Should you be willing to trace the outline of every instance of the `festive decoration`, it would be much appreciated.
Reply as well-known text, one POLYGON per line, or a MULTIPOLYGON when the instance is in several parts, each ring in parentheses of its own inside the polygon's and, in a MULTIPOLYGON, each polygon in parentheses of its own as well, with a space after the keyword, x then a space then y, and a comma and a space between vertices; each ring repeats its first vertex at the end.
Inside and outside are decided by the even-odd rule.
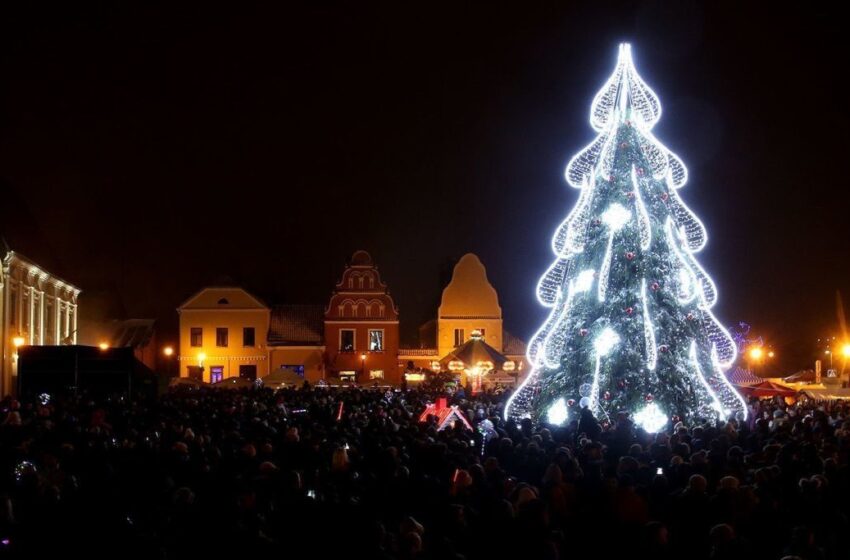
POLYGON ((653 401, 633 416, 636 424, 649 433, 654 433, 659 431, 665 427, 667 423, 667 418, 660 409, 653 401))
POLYGON ((440 431, 454 426, 455 422, 460 421, 469 430, 473 429, 471 425, 456 405, 448 406, 446 398, 442 397, 437 399, 437 403, 428 404, 420 416, 419 421, 425 423, 430 416, 436 416, 437 430, 440 431))
POLYGON ((553 405, 551 405, 548 411, 548 420, 550 424, 557 425, 562 425, 568 417, 568 412, 565 400, 562 398, 556 401, 553 405))
POLYGON ((705 227, 677 194, 687 181, 687 171, 681 159, 656 139, 651 131, 661 116, 660 101, 635 71, 629 45, 622 44, 614 72, 595 97, 590 110, 590 124, 598 136, 569 161, 565 175, 568 184, 579 191, 575 206, 557 229, 551 243, 555 259, 537 285, 537 298, 551 313, 530 342, 527 356, 532 370, 505 406, 506 417, 547 421, 551 415, 577 415, 576 400, 603 421, 610 421, 610 412, 629 411, 646 431, 658 431, 675 415, 687 422, 722 417, 747 410, 743 400, 722 375, 737 357, 736 343, 710 311, 717 301, 717 287, 694 257, 708 242, 705 227))

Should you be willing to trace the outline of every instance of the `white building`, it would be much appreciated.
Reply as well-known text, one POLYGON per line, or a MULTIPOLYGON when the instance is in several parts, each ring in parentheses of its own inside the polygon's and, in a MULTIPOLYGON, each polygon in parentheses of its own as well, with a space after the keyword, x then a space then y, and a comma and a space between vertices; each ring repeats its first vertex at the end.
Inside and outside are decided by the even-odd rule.
POLYGON ((17 345, 49 345, 76 344, 77 338, 78 308, 77 299, 81 291, 69 283, 45 271, 32 261, 13 251, 4 249, 2 253, 2 265, 0 269, 0 349, 3 355, 0 364, 0 395, 7 395, 15 391, 17 370, 17 345))

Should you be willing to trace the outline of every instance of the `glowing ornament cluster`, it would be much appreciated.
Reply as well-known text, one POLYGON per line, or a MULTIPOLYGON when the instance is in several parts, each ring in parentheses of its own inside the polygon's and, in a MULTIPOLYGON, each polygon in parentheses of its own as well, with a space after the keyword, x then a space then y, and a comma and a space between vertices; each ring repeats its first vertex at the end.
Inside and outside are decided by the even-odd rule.
POLYGON ((661 410, 655 402, 651 402, 633 416, 635 423, 648 433, 656 433, 665 427, 668 421, 667 417, 661 410))
POLYGON ((591 103, 590 123, 597 136, 568 162, 565 174, 568 184, 580 191, 575 206, 555 231, 551 244, 555 259, 537 284, 536 294, 539 302, 551 311, 529 343, 527 355, 531 370, 505 407, 506 418, 544 417, 554 424, 565 422, 570 412, 565 399, 573 402, 577 395, 567 392, 560 396, 544 390, 553 387, 573 387, 573 379, 586 378, 580 399, 598 415, 632 389, 620 377, 614 389, 614 371, 623 376, 620 358, 630 353, 641 352, 641 372, 628 371, 659 387, 651 392, 663 403, 652 402, 630 410, 647 431, 657 431, 667 423, 665 391, 697 391, 695 410, 667 410, 669 414, 724 415, 747 408, 723 374, 737 356, 736 343, 710 311, 717 301, 717 286, 694 257, 707 243, 706 228, 676 192, 687 183, 688 173, 680 158, 658 141, 651 131, 662 115, 659 99, 636 72, 629 44, 621 44, 615 70, 591 103), (690 379, 671 383, 684 374, 690 379), (581 350, 589 343, 593 351, 581 350))

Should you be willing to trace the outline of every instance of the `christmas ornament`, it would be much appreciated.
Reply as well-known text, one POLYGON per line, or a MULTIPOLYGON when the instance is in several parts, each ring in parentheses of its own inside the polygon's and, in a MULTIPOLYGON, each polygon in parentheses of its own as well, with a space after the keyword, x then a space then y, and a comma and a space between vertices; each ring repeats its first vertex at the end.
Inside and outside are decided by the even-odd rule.
POLYGON ((634 311, 632 307, 627 307, 625 310, 626 314, 628 315, 632 315, 633 311, 634 311))
POLYGON ((584 337, 585 336, 588 334, 588 330, 584 328, 581 328, 579 331, 580 336, 584 337))
POLYGON ((653 282, 651 285, 652 292, 653 291, 657 291, 660 287, 659 283, 657 282, 653 282))
POLYGON ((635 257, 635 253, 631 251, 629 251, 625 253, 625 256, 627 260, 633 260, 635 257))

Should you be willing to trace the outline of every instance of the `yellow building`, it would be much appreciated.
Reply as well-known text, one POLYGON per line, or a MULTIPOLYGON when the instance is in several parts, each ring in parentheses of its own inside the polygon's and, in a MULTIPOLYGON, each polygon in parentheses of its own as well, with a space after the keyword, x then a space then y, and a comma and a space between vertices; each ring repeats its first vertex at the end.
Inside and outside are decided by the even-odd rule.
POLYGON ((503 329, 502 311, 495 288, 490 283, 484 266, 476 255, 469 253, 463 256, 454 267, 452 278, 443 291, 436 319, 428 322, 420 328, 420 348, 399 350, 399 360, 402 365, 412 362, 414 366, 432 370, 439 368, 438 362, 454 350, 472 338, 473 332, 494 349, 503 354, 513 362, 517 372, 522 372, 525 359, 525 344, 503 329))
POLYGON ((437 319, 437 353, 442 357, 469 340, 473 331, 481 332, 481 339, 497 350, 502 351, 503 343, 502 312, 496 291, 487 279, 486 269, 476 255, 467 252, 454 267, 452 279, 443 291, 437 319))
POLYGON ((260 300, 240 287, 208 287, 195 294, 178 308, 180 328, 179 359, 181 377, 196 377, 206 382, 217 382, 230 377, 239 377, 255 379, 269 374, 269 361, 267 339, 270 323, 270 308, 260 300))

